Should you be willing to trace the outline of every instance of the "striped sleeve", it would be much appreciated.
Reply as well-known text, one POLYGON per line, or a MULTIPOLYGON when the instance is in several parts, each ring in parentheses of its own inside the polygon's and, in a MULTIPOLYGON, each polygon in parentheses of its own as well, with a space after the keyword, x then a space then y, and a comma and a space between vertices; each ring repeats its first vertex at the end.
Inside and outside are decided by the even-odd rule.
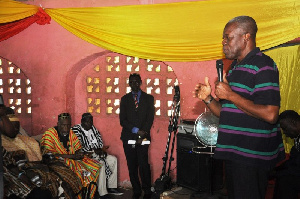
POLYGON ((50 152, 53 153, 57 153, 64 154, 64 150, 56 144, 60 142, 58 138, 57 133, 55 129, 56 128, 49 128, 43 135, 41 141, 41 145, 43 154, 50 152))

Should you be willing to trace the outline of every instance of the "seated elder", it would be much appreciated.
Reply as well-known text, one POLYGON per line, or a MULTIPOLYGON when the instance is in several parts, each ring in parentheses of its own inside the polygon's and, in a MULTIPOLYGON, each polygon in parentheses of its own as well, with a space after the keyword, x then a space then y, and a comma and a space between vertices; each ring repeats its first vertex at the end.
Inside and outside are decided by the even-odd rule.
POLYGON ((17 137, 11 138, 5 135, 1 135, 2 143, 3 148, 1 149, 3 154, 4 181, 4 195, 8 198, 29 198, 27 197, 33 198, 36 196, 41 197, 45 197, 50 194, 45 191, 46 190, 45 186, 42 186, 41 180, 39 175, 35 175, 34 169, 26 169, 31 166, 29 166, 27 161, 41 161, 42 157, 40 152, 39 143, 33 143, 30 137, 19 135, 19 129, 20 123, 18 118, 10 111, 14 111, 8 107, 6 111, 8 118, 13 125, 16 136, 17 137), (35 184, 31 182, 30 178, 34 177, 36 176, 35 184), (33 150, 36 148, 38 150, 33 150), (46 193, 44 196, 43 193, 46 193))
POLYGON ((89 197, 93 198, 97 187, 96 184, 101 166, 98 162, 90 158, 81 151, 81 145, 76 135, 71 129, 71 117, 69 113, 61 113, 58 117, 58 121, 57 126, 48 129, 43 135, 41 142, 42 154, 52 154, 55 158, 60 160, 72 170, 80 180, 82 184, 82 192, 78 197, 84 196, 89 193, 89 197))
POLYGON ((297 199, 300 192, 300 117, 298 113, 292 110, 286 110, 280 114, 279 120, 281 129, 286 136, 294 139, 294 145, 291 150, 289 159, 282 164, 276 168, 276 182, 274 190, 274 199, 297 199))
POLYGON ((15 134, 18 135, 14 138, 10 138, 2 134, 3 153, 4 175, 5 185, 4 192, 7 199, 26 198, 35 199, 46 198, 52 199, 62 196, 66 199, 73 199, 79 191, 81 184, 70 169, 62 163, 58 161, 52 161, 45 164, 41 161, 42 157, 39 144, 35 139, 28 136, 19 134, 20 123, 18 117, 10 112, 7 116, 15 128, 15 134))
POLYGON ((103 144, 103 141, 100 133, 97 129, 93 124, 93 116, 89 113, 84 113, 82 116, 81 123, 74 126, 72 129, 77 136, 80 141, 82 146, 82 150, 86 152, 91 152, 91 157, 101 163, 103 166, 100 171, 98 183, 98 190, 101 198, 108 198, 107 194, 121 195, 124 193, 119 192, 117 188, 117 158, 114 156, 107 153, 108 146, 103 144))
POLYGON ((0 95, 0 198, 3 198, 4 191, 3 189, 4 185, 3 180, 3 166, 2 159, 3 157, 1 147, 2 149, 1 134, 6 135, 11 138, 14 138, 16 135, 13 125, 9 120, 6 114, 6 107, 4 104, 3 98, 1 94, 0 95))
POLYGON ((3 135, 2 136, 2 144, 6 151, 11 151, 24 150, 26 154, 26 156, 29 162, 40 161, 42 160, 42 157, 39 144, 34 138, 30 137, 27 135, 21 135, 20 132, 20 122, 18 117, 13 113, 11 113, 11 108, 7 108, 7 116, 11 122, 13 124, 16 136, 15 138, 11 138, 7 136, 3 135))

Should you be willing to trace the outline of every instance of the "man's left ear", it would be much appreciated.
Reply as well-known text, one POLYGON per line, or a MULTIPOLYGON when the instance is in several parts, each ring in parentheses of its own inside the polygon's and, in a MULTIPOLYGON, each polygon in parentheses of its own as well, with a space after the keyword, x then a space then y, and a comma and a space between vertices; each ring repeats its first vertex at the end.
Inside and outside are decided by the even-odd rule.
POLYGON ((249 41, 251 36, 250 33, 246 33, 244 36, 244 40, 247 41, 249 41))

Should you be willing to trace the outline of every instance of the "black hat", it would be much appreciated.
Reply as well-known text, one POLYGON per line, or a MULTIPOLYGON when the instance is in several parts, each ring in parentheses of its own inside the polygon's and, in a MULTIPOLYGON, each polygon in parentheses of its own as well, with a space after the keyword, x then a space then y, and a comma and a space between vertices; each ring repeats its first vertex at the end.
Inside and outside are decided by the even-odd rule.
POLYGON ((82 115, 82 120, 85 119, 89 118, 89 117, 93 118, 93 116, 89 113, 85 113, 83 114, 82 115))

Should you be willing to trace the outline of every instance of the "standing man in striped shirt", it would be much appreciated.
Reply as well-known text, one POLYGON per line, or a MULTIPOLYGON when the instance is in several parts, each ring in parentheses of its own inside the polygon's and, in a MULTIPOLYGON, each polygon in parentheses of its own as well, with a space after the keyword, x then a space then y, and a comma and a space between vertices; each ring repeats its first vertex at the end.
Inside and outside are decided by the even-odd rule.
POLYGON ((219 117, 218 139, 213 158, 225 160, 225 175, 229 199, 264 199, 267 187, 269 171, 280 161, 284 159, 285 155, 278 119, 280 104, 279 79, 279 73, 276 65, 272 59, 263 53, 256 46, 256 41, 257 26, 255 20, 248 16, 238 16, 229 21, 226 25, 223 32, 223 51, 227 59, 233 60, 230 70, 227 75, 223 76, 224 82, 215 82, 215 93, 216 99, 211 95, 212 89, 207 76, 204 81, 204 84, 196 85, 194 96, 202 100, 212 112, 215 115, 219 117))

